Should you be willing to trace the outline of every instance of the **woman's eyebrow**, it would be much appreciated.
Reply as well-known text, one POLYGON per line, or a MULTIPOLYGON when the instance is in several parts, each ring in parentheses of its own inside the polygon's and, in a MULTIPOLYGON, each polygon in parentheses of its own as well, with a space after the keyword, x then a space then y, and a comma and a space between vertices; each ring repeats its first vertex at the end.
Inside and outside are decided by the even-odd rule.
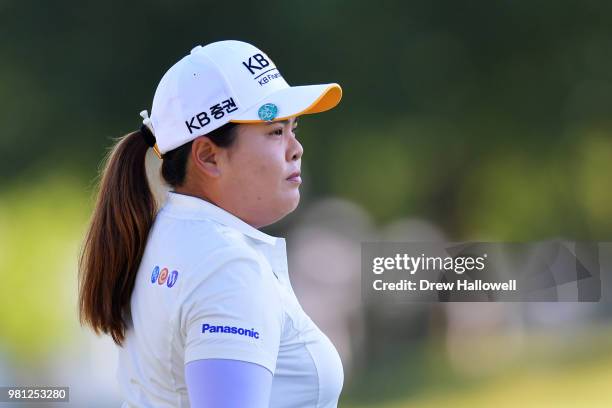
MULTIPOLYGON (((289 124, 290 119, 285 119, 287 120, 278 121, 267 123, 268 126, 272 125, 281 124, 284 126, 285 125, 289 124)), ((294 125, 295 127, 298 123, 298 121, 296 118, 294 121, 294 125)))

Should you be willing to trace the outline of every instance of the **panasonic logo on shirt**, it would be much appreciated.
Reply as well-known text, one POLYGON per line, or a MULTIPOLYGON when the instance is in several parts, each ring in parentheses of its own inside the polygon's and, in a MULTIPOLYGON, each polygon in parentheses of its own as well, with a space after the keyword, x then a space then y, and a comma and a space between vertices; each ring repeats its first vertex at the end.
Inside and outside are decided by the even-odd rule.
POLYGON ((245 336, 252 337, 259 339, 259 333, 253 328, 249 329, 241 328, 233 326, 213 325, 207 323, 202 324, 202 334, 207 332, 212 333, 224 333, 241 335, 245 336))

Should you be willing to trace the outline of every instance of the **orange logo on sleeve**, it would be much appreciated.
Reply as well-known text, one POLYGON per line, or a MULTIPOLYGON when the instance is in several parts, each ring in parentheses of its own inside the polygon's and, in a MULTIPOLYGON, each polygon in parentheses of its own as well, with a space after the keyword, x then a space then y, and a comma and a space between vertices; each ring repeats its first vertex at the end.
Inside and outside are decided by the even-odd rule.
POLYGON ((160 272, 159 278, 158 279, 158 283, 159 285, 163 285, 166 281, 168 276, 168 270, 167 268, 163 268, 160 272))

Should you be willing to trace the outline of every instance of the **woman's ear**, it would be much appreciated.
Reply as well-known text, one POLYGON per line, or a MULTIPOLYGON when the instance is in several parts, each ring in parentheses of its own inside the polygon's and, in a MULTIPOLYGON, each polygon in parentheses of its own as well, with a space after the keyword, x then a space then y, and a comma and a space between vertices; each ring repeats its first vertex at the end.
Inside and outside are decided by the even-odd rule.
POLYGON ((194 165, 204 173, 207 177, 218 177, 221 173, 218 164, 218 160, 221 149, 217 146, 206 136, 201 136, 193 140, 193 142, 191 154, 194 165))

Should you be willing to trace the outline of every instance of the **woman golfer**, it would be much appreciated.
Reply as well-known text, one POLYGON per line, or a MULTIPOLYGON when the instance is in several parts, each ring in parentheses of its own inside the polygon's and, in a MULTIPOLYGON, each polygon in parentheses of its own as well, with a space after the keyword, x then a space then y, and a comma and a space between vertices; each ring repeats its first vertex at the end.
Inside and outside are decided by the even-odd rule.
POLYGON ((303 311, 291 287, 287 267, 285 239, 263 234, 258 228, 277 222, 298 206, 302 147, 294 135, 298 116, 325 111, 339 104, 342 92, 339 84, 328 84, 290 87, 270 58, 255 46, 239 41, 222 41, 196 47, 167 71, 156 88, 150 119, 144 110, 142 128, 119 139, 109 155, 101 179, 96 205, 80 259, 80 319, 97 333, 108 333, 120 347, 118 377, 126 407, 336 407, 343 383, 342 363, 332 343, 303 311), (170 188, 164 205, 159 212, 147 181, 144 163, 148 146, 162 159, 161 175, 170 188))

